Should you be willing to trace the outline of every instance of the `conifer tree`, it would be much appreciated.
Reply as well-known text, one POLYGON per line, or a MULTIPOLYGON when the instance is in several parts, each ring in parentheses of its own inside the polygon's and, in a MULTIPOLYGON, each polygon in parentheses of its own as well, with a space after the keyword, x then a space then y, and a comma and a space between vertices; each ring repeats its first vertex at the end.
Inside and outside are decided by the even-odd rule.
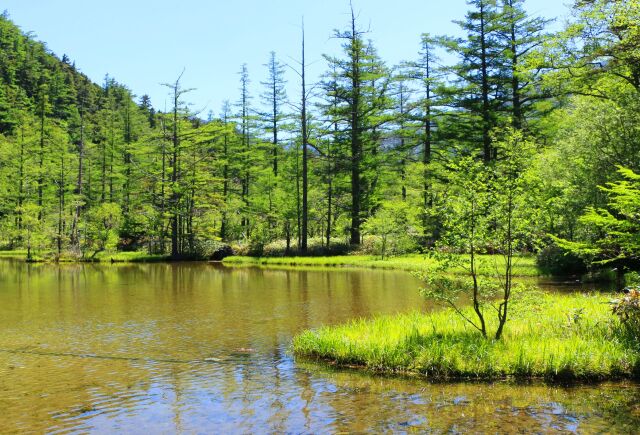
POLYGON ((499 42, 498 27, 498 9, 495 0, 469 0, 468 4, 473 8, 467 13, 465 21, 455 21, 467 35, 463 38, 440 37, 440 44, 448 51, 458 57, 458 63, 448 68, 447 72, 455 78, 453 88, 450 92, 452 106, 464 112, 467 118, 464 127, 467 131, 466 137, 471 138, 470 147, 474 149, 476 143, 480 143, 483 159, 487 163, 495 158, 495 153, 491 143, 491 131, 498 125, 499 115, 499 108, 503 105, 504 91, 499 75, 503 52, 499 42))
POLYGON ((272 51, 266 66, 268 70, 268 77, 267 81, 261 82, 265 89, 262 95, 263 104, 269 108, 262 116, 264 121, 266 131, 271 134, 272 154, 272 164, 274 177, 278 177, 278 157, 281 146, 280 141, 281 137, 279 135, 282 129, 282 123, 286 118, 286 114, 284 108, 287 102, 287 97, 285 88, 287 83, 284 77, 285 70, 285 66, 278 61, 276 57, 276 53, 272 51))
POLYGON ((365 201, 374 199, 373 192, 376 186, 375 175, 370 177, 366 175, 376 174, 376 149, 379 145, 376 141, 376 129, 389 120, 381 117, 389 105, 387 94, 388 75, 384 65, 378 57, 372 45, 365 42, 364 38, 365 32, 358 28, 355 14, 352 7, 350 25, 346 31, 335 31, 335 37, 343 41, 344 58, 325 56, 331 68, 336 70, 337 88, 328 98, 337 98, 336 115, 345 120, 345 128, 348 133, 350 146, 349 160, 350 164, 351 196, 350 219, 350 244, 355 245, 361 244, 361 225, 367 214, 365 201))

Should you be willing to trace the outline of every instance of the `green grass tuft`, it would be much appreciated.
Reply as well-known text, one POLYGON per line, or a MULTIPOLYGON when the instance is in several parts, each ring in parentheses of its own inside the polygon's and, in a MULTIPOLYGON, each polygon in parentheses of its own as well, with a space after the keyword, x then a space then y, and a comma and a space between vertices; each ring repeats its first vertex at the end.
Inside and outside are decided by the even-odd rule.
POLYGON ((484 338, 450 309, 426 314, 416 313, 381 317, 370 320, 355 320, 345 325, 306 331, 295 337, 292 347, 296 356, 335 363, 340 366, 356 366, 379 372, 416 374, 436 379, 544 378, 550 380, 600 380, 616 378, 634 378, 638 376, 640 365, 640 348, 637 338, 626 333, 611 313, 606 297, 599 295, 560 295, 544 294, 536 306, 518 310, 516 315, 508 322, 504 338, 499 341, 484 338), (577 321, 571 315, 580 309, 584 310, 577 321))

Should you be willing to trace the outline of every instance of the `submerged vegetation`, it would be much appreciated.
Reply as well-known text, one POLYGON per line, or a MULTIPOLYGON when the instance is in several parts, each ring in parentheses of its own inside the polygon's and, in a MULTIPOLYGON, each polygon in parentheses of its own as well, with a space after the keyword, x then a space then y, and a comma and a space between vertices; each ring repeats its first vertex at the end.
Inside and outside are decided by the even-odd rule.
POLYGON ((617 378, 638 378, 640 374, 640 344, 637 331, 629 332, 612 313, 606 295, 557 295, 537 294, 518 299, 514 304, 512 317, 501 340, 487 340, 452 310, 423 313, 416 312, 367 320, 359 319, 344 325, 303 332, 294 339, 293 348, 298 357, 321 360, 342 366, 358 366, 375 372, 416 374, 432 379, 449 379, 544 378, 550 380, 597 380, 617 378))

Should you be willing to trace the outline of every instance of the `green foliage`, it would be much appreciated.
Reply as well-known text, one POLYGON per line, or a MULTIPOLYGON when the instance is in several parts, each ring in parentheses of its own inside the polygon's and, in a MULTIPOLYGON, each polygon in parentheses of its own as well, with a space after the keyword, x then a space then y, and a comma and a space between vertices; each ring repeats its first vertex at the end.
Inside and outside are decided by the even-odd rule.
POLYGON ((620 320, 622 324, 629 332, 637 337, 640 332, 640 287, 636 287, 634 288, 630 288, 625 291, 625 295, 620 298, 611 301, 612 311, 620 320))
POLYGON ((542 273, 546 275, 562 276, 571 275, 579 275, 587 272, 587 266, 582 258, 570 251, 564 249, 553 242, 539 251, 537 255, 536 262, 542 273))
POLYGON ((591 1, 575 0, 573 7, 575 18, 564 30, 547 42, 545 65, 553 68, 545 79, 550 86, 565 93, 573 93, 614 100, 618 99, 616 93, 612 93, 610 87, 612 81, 618 85, 632 88, 636 92, 640 92, 640 4, 637 0, 595 0, 591 1))
POLYGON ((39 218, 41 211, 40 207, 33 203, 26 203, 18 210, 22 220, 21 232, 20 236, 25 242, 27 249, 27 260, 31 260, 33 255, 33 251, 42 251, 48 247, 47 238, 45 233, 42 229, 41 222, 39 218))
MULTIPOLYGON (((528 172, 531 165, 533 144, 518 131, 506 130, 501 139, 494 142, 498 157, 496 161, 489 164, 481 162, 472 156, 463 157, 451 165, 451 185, 454 190, 444 210, 443 220, 445 233, 443 237, 441 251, 446 252, 445 248, 454 248, 469 255, 458 257, 449 256, 443 266, 456 261, 469 274, 465 279, 442 277, 437 273, 428 273, 422 276, 428 287, 422 291, 424 296, 440 301, 451 307, 484 336, 488 336, 486 317, 490 313, 496 313, 499 321, 494 337, 500 338, 508 317, 508 309, 513 288, 513 262, 517 253, 537 244, 536 218, 537 210, 530 200, 534 187, 528 172), (501 281, 479 279, 476 256, 484 249, 490 250, 504 257, 505 262, 492 274, 501 281), (470 318, 459 308, 461 300, 466 303, 469 299, 473 303, 474 315, 470 318)), ((435 252, 436 257, 446 258, 446 254, 435 252)))
POLYGON ((104 203, 97 207, 92 208, 91 211, 87 214, 85 227, 84 250, 91 253, 90 257, 94 257, 98 252, 105 251, 113 251, 117 246, 119 239, 119 231, 122 224, 122 211, 119 205, 115 203, 104 203))
POLYGON ((563 239, 556 239, 560 246, 581 256, 588 262, 597 266, 615 265, 621 274, 627 269, 640 270, 640 175, 628 169, 620 167, 618 171, 623 180, 609 183, 600 189, 609 197, 609 208, 588 208, 586 212, 581 218, 581 222, 592 230, 589 239, 582 241, 574 242, 563 239))
MULTIPOLYGON (((353 13, 348 26, 335 32, 339 55, 326 55, 327 69, 319 86, 305 88, 306 116, 303 130, 300 107, 286 95, 287 71, 273 53, 268 57, 260 101, 252 100, 249 70, 242 66, 237 106, 225 103, 219 116, 210 113, 206 120, 190 110, 181 76, 167 85, 171 104, 164 112, 155 110, 147 95, 137 102, 129 89, 107 75, 102 85, 93 84, 65 58, 59 59, 3 15, 0 24, 0 245, 15 249, 36 250, 58 259, 87 256, 104 249, 145 250, 151 255, 193 258, 220 241, 241 247, 238 252, 264 255, 376 253, 383 257, 432 248, 458 254, 498 253, 510 259, 514 252, 532 252, 544 248, 540 235, 546 234, 588 247, 607 236, 609 245, 588 253, 595 260, 621 262, 614 245, 624 246, 625 270, 633 260, 632 219, 608 202, 607 196, 624 197, 597 187, 619 182, 618 166, 640 171, 638 53, 638 1, 578 1, 572 21, 557 35, 545 35, 546 20, 527 15, 524 0, 473 0, 465 17, 458 22, 463 38, 421 35, 420 53, 394 69, 386 66, 353 13), (110 205, 118 205, 121 217, 107 230, 101 216, 110 205), (442 62, 444 50, 456 57, 451 63, 442 62)), ((571 266, 550 247, 539 256, 553 273, 571 266)), ((504 260, 499 274, 506 280, 516 265, 504 260)), ((476 272, 457 258, 455 268, 476 272)))
POLYGON ((416 218, 410 215, 412 211, 406 202, 399 201, 383 203, 376 213, 366 221, 363 227, 365 233, 372 234, 379 236, 378 247, 380 256, 384 260, 387 255, 394 255, 409 252, 415 249, 415 239, 416 241, 415 226, 411 222, 416 218))

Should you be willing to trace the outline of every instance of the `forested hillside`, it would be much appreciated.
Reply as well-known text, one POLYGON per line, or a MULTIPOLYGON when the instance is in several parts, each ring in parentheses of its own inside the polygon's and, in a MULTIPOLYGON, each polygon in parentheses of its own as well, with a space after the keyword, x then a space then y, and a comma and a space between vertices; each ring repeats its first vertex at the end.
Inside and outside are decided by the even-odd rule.
POLYGON ((380 249, 391 253, 418 251, 438 246, 465 251, 470 240, 456 236, 472 216, 482 216, 486 235, 473 247, 490 253, 501 250, 500 231, 509 231, 512 249, 537 253, 557 244, 589 257, 637 263, 638 238, 609 237, 638 226, 638 198, 624 213, 611 204, 616 193, 598 187, 626 179, 621 193, 637 192, 633 174, 640 172, 640 3, 636 0, 575 0, 573 17, 561 32, 549 33, 547 20, 527 15, 523 0, 470 0, 468 13, 457 22, 466 37, 415 35, 423 49, 399 65, 386 65, 355 14, 333 36, 342 42, 342 53, 324 56, 326 71, 319 83, 311 83, 306 73, 304 35, 300 35, 301 53, 292 73, 274 52, 265 54, 265 71, 250 71, 239 65, 239 92, 208 118, 189 111, 189 84, 168 76, 167 90, 172 105, 164 113, 153 108, 147 96, 140 97, 107 76, 102 84, 91 83, 65 56, 60 60, 41 43, 21 32, 5 13, 0 22, 0 241, 5 248, 89 258, 104 250, 143 250, 176 258, 207 255, 222 241, 250 253, 336 252, 351 249, 380 249), (608 215, 616 218, 620 228, 594 218, 608 215), (299 85, 298 93, 287 96, 288 79, 299 85), (263 92, 252 96, 250 82, 261 82, 263 92), (518 224, 500 221, 506 215, 519 216, 518 224))

